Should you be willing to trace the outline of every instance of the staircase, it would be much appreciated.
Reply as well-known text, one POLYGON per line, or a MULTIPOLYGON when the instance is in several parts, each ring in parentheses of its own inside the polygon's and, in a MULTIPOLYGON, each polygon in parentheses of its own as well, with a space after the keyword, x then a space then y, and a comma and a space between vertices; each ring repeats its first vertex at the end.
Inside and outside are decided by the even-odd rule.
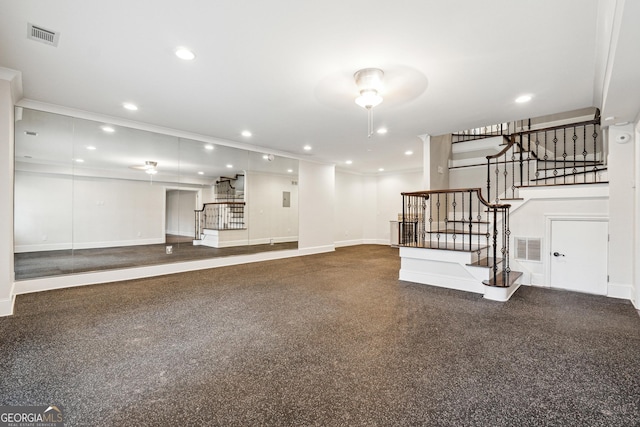
POLYGON ((483 135, 476 130, 455 135, 449 169, 452 184, 485 183, 485 188, 469 188, 403 193, 403 211, 401 220, 399 241, 401 261, 400 279, 483 294, 485 298, 505 302, 517 290, 522 273, 510 269, 510 242, 512 235, 509 224, 509 210, 524 203, 518 191, 525 188, 607 183, 607 169, 599 127, 600 123, 599 111, 595 110, 594 118, 532 129, 531 122, 520 121, 520 127, 499 125, 488 127, 490 133, 483 135), (497 134, 500 129, 515 130, 510 134, 497 134))

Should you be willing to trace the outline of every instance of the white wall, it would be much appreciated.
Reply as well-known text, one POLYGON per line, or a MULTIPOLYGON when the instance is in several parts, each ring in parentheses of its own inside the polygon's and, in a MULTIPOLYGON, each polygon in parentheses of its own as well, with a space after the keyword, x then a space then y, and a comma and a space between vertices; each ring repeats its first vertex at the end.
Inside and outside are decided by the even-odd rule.
POLYGON ((195 216, 194 211, 196 208, 197 191, 175 190, 167 190, 166 195, 166 234, 185 236, 189 236, 193 237, 195 234, 195 216))
MULTIPOLYGON (((608 272, 609 270, 610 285, 632 288, 633 279, 634 251, 633 231, 637 221, 635 209, 635 170, 634 165, 636 142, 632 140, 636 136, 632 124, 623 126, 609 126, 608 131, 608 145, 609 149, 608 166, 608 174, 610 185, 610 201, 609 224, 610 246, 608 272), (632 139, 625 143, 617 143, 616 138, 623 133, 629 135, 632 139)), ((626 297, 631 299, 631 294, 626 297)))
POLYGON ((164 243, 165 207, 165 188, 162 184, 143 181, 105 179, 64 175, 47 175, 16 171, 15 230, 15 253, 22 252, 75 248, 79 249, 160 243, 164 243))
POLYGON ((334 250, 334 226, 335 222, 334 215, 335 191, 335 166, 315 163, 299 160, 299 250, 302 254, 334 250))
POLYGON ((71 176, 65 175, 42 174, 15 170, 15 253, 49 250, 71 249, 73 238, 73 181, 71 176))
POLYGON ((18 77, 13 73, 0 69, 0 196, 0 316, 13 314, 13 307, 14 297, 13 293, 14 271, 13 242, 13 176, 14 154, 13 148, 14 132, 14 101, 15 93, 12 87, 12 83, 18 77))
POLYGON ((377 177, 377 208, 375 212, 376 218, 376 238, 380 244, 390 244, 390 221, 398 221, 398 214, 402 214, 402 192, 409 192, 425 190, 422 186, 423 184, 423 175, 422 171, 413 172, 381 175, 377 177))
POLYGON ((245 178, 245 190, 247 203, 245 220, 248 226, 249 244, 260 244, 284 242, 293 242, 298 240, 298 214, 299 210, 298 191, 298 185, 292 184, 299 178, 290 176, 247 171, 245 178), (283 192, 290 192, 290 207, 283 207, 283 192))
POLYGON ((343 246, 363 244, 365 236, 365 222, 362 220, 369 217, 369 213, 374 211, 368 210, 365 204, 366 197, 364 191, 364 176, 340 171, 336 171, 335 178, 335 200, 334 207, 335 223, 334 238, 336 246, 343 246))
MULTIPOLYGON (((524 273, 522 284, 531 284, 539 286, 550 286, 547 282, 546 273, 549 261, 549 252, 548 217, 591 217, 606 218, 609 212, 608 189, 605 187, 585 189, 584 194, 576 194, 576 189, 567 186, 550 188, 540 187, 529 189, 527 195, 523 195, 528 201, 522 205, 513 204, 510 215, 510 226, 511 238, 510 242, 511 254, 510 269, 524 273), (542 243, 541 262, 531 261, 514 260, 515 252, 514 239, 517 237, 540 238, 542 243)), ((600 248, 605 254, 607 248, 600 248)))

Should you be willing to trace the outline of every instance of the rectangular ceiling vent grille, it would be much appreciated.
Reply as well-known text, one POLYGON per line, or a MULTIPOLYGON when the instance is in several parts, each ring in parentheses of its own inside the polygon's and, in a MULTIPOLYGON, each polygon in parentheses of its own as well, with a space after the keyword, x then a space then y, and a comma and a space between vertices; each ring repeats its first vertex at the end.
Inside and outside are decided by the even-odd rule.
POLYGON ((57 46, 59 39, 60 33, 49 30, 43 28, 29 23, 28 26, 28 38, 32 40, 38 41, 52 46, 57 46))

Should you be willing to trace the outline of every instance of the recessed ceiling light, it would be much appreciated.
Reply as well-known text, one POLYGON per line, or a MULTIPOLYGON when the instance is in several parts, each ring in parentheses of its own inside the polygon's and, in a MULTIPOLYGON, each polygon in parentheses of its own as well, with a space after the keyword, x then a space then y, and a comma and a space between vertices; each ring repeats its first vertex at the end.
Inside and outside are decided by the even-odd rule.
POLYGON ((379 172, 383 172, 384 170, 384 168, 379 168, 378 170, 379 172))
POLYGON ((227 164, 226 167, 229 168, 233 168, 233 165, 231 164, 227 164))
POLYGON ((404 154, 408 156, 413 155, 413 151, 409 150, 406 150, 404 154))
POLYGON ((189 61, 194 59, 195 58, 195 54, 190 50, 186 48, 182 47, 179 47, 175 52, 176 56, 181 59, 189 61))
POLYGON ((251 131, 245 130, 241 132, 241 135, 245 137, 251 137, 252 135, 251 131))
POLYGON ((306 151, 308 151, 312 150, 312 147, 310 145, 306 145, 302 148, 306 151))
POLYGON ((138 109, 138 107, 134 104, 126 102, 124 104, 123 102, 123 107, 128 110, 133 111, 137 111, 138 109))
POLYGON ((530 95, 523 95, 516 98, 515 102, 518 103, 524 103, 529 102, 532 98, 532 96, 530 95))
POLYGON ((201 171, 196 172, 199 174, 197 175, 204 175, 204 173, 205 172, 201 171))
POLYGON ((287 171, 288 173, 292 173, 294 171, 292 169, 288 169, 287 171))
MULTIPOLYGON (((107 133, 111 133, 115 132, 115 129, 113 127, 104 125, 106 126, 104 126, 101 127, 102 130, 107 133)), ((126 106, 125 108, 127 108, 126 106)))
POLYGON ((350 165, 353 163, 352 160, 349 160, 345 161, 345 164, 350 165))
POLYGON ((86 149, 91 151, 96 150, 96 147, 94 146, 87 146, 86 149))
POLYGON ((208 144, 203 147, 207 150, 212 150, 215 148, 213 147, 215 146, 208 144))
POLYGON ((385 134, 389 131, 385 128, 381 128, 377 130, 377 133, 380 134, 385 134))
POLYGON ((84 161, 83 159, 79 158, 78 158, 74 160, 76 161, 75 162, 79 163, 83 163, 84 161))

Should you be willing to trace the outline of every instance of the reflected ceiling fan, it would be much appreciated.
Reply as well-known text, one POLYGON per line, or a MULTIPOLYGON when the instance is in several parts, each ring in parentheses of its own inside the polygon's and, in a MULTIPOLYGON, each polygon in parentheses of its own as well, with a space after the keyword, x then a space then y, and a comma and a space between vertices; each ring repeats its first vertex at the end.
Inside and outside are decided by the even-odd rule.
POLYGON ((157 169, 157 164, 159 164, 155 161, 145 161, 145 163, 141 165, 133 165, 128 167, 135 170, 140 170, 150 175, 154 175, 158 172, 157 169))

